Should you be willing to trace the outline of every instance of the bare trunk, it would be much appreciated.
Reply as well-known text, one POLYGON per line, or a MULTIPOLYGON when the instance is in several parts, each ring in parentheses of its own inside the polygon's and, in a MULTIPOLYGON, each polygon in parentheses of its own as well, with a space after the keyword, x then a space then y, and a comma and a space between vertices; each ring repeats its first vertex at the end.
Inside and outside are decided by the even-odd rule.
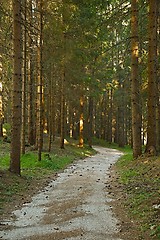
MULTIPOLYGON (((32 34, 29 28, 29 36, 28 43, 29 47, 28 60, 28 142, 30 145, 34 145, 36 141, 35 138, 35 134, 34 117, 35 113, 34 112, 35 89, 34 85, 35 85, 34 77, 33 72, 33 52, 32 39, 32 34)), ((30 29, 32 25, 33 24, 32 21, 33 16, 32 15, 32 0, 30 0, 29 3, 29 19, 30 29)))
POLYGON ((3 137, 3 104, 2 89, 2 67, 1 58, 1 54, 0 56, 0 137, 3 137))
POLYGON ((93 131, 93 97, 90 96, 89 98, 89 102, 88 117, 88 141, 89 147, 92 147, 92 143, 93 131))
POLYGON ((11 146, 11 150, 10 167, 10 171, 16 173, 16 174, 20 174, 20 162, 21 142, 20 143, 21 134, 22 116, 21 112, 22 108, 21 104, 22 96, 22 43, 21 22, 21 2, 18 0, 13 0, 13 31, 14 54, 14 69, 13 84, 13 88, 12 109, 12 125, 11 146))
POLYGON ((80 114, 79 129, 79 146, 82 147, 83 147, 84 143, 83 135, 84 123, 83 115, 84 113, 83 114, 84 101, 82 96, 80 99, 80 114))
MULTIPOLYGON (((52 133, 52 138, 53 142, 55 139, 55 135, 56 129, 55 131, 56 127, 56 119, 55 121, 56 116, 55 115, 56 111, 55 107, 56 109, 56 102, 55 104, 56 99, 55 94, 56 96, 56 81, 52 81, 54 80, 54 78, 52 74, 51 79, 52 80, 51 83, 52 92, 51 101, 51 108, 52 106, 51 113, 52 118, 51 116, 52 122, 51 126, 52 130, 51 129, 52 133)), ((51 73, 53 74, 53 72, 51 73)))
POLYGON ((141 114, 140 95, 140 85, 138 75, 138 11, 137 0, 132 0, 131 4, 131 92, 132 112, 132 133, 133 153, 133 157, 136 158, 142 154, 142 149, 141 130, 142 118, 141 114))
MULTIPOLYGON (((26 51, 27 53, 27 35, 26 24, 25 26, 24 24, 23 37, 24 35, 23 50, 23 73, 22 90, 22 125, 21 142, 21 153, 24 154, 25 154, 25 144, 26 128, 26 89, 27 73, 27 63, 26 61, 27 55, 26 51)), ((25 25, 26 23, 26 18, 27 20, 26 15, 27 13, 26 8, 27 8, 26 4, 26 0, 24 0, 24 8, 25 10, 24 15, 25 25)))
POLYGON ((153 155, 157 154, 156 153, 156 98, 157 94, 156 83, 157 74, 156 70, 157 52, 157 24, 157 13, 156 15, 157 9, 157 0, 149 0, 149 40, 148 61, 148 101, 147 105, 148 109, 148 114, 147 135, 147 141, 146 152, 152 152, 153 155))
MULTIPOLYGON (((157 128, 157 151, 160 152, 160 80, 159 82, 160 76, 160 72, 159 65, 158 63, 157 70, 158 70, 157 73, 157 87, 158 91, 157 96, 157 116, 156 120, 157 124, 156 130, 157 128)), ((157 33, 158 31, 157 40, 158 45, 157 48, 157 54, 159 58, 160 54, 160 3, 158 0, 157 2, 157 13, 158 19, 157 24, 158 22, 157 27, 157 33)))
POLYGON ((65 70, 63 65, 62 69, 62 73, 61 84, 61 118, 60 116, 61 120, 60 135, 60 148, 63 149, 64 149, 64 129, 66 128, 64 128, 65 108, 65 99, 64 90, 65 74, 65 70))
POLYGON ((52 114, 53 109, 52 111, 52 109, 53 105, 52 107, 53 101, 53 80, 52 73, 53 75, 52 67, 51 65, 50 69, 51 75, 50 73, 48 88, 49 88, 48 93, 48 111, 47 115, 48 119, 48 132, 49 136, 48 145, 48 150, 50 153, 52 145, 52 140, 53 128, 52 124, 54 116, 52 114))
POLYGON ((112 97, 113 93, 113 89, 112 88, 108 90, 108 105, 109 103, 108 110, 109 108, 108 113, 108 132, 107 130, 108 134, 107 139, 111 144, 112 140, 112 122, 113 108, 113 95, 112 97))
POLYGON ((41 161, 41 156, 43 145, 43 101, 43 89, 42 72, 42 24, 43 26, 42 17, 42 0, 39 0, 38 6, 39 10, 40 18, 39 32, 38 41, 38 50, 37 54, 38 54, 37 58, 38 66, 38 91, 37 89, 38 97, 38 133, 37 131, 38 137, 38 160, 41 161))

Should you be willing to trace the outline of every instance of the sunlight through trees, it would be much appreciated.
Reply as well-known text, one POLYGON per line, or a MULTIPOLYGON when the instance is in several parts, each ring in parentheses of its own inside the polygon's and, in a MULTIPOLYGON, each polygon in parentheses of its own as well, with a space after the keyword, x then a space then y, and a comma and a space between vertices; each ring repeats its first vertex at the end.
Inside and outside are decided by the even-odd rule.
POLYGON ((7 1, 2 0, 0 7, 0 82, 3 86, 1 97, 0 121, 2 128, 5 123, 12 126, 11 136, 7 135, 8 141, 11 141, 11 159, 10 170, 20 174, 20 155, 24 153, 26 146, 32 146, 38 150, 39 161, 43 150, 43 140, 47 141, 48 150, 52 150, 52 143, 56 138, 60 139, 59 148, 64 148, 65 139, 71 137, 78 140, 80 146, 87 144, 92 147, 92 137, 101 138, 109 142, 116 142, 119 146, 132 145, 135 159, 142 154, 142 146, 146 144, 146 153, 156 154, 160 148, 160 107, 159 82, 159 10, 157 1, 144 1, 140 0, 124 1, 119 0, 109 1, 95 0, 84 1, 68 0, 58 1, 26 0, 22 1, 12 0, 7 1), (83 98, 83 106, 79 102, 83 98))

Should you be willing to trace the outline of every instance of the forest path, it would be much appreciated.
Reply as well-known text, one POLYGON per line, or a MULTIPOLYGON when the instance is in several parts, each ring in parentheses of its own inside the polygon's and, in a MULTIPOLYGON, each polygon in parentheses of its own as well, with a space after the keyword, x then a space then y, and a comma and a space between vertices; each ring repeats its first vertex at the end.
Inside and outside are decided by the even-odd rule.
POLYGON ((68 240, 123 240, 118 237, 118 222, 113 213, 110 204, 112 200, 107 188, 107 181, 109 181, 109 170, 112 164, 114 164, 122 154, 116 150, 99 147, 94 147, 98 152, 95 156, 89 157, 83 160, 79 160, 65 169, 63 173, 58 174, 58 178, 50 182, 50 184, 42 191, 33 197, 31 202, 24 205, 22 209, 17 210, 13 212, 14 217, 2 223, 9 226, 9 229, 0 232, 0 239, 17 240, 50 240, 59 240, 63 239, 68 240))

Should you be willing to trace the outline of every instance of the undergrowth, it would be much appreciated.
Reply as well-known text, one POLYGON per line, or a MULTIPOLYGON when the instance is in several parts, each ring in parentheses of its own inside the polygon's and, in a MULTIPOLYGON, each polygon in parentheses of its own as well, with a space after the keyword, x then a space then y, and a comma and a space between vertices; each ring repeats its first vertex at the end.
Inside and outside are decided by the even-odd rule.
POLYGON ((19 196, 23 195, 33 183, 34 181, 38 181, 42 179, 47 178, 60 171, 67 167, 67 166, 77 159, 84 158, 93 154, 95 154, 95 150, 92 149, 86 146, 80 148, 74 143, 68 143, 65 147, 65 149, 60 149, 57 143, 54 144, 50 153, 44 151, 42 154, 42 160, 38 162, 38 155, 36 151, 30 151, 28 148, 25 154, 21 156, 21 178, 12 173, 8 171, 9 167, 9 163, 10 159, 9 152, 10 144, 2 142, 0 144, 0 214, 5 211, 6 204, 12 202, 19 196))
POLYGON ((128 215, 134 219, 135 221, 139 223, 140 229, 142 233, 141 239, 148 239, 152 240, 152 239, 156 240, 160 239, 160 156, 154 157, 148 157, 144 155, 135 160, 133 157, 132 150, 130 146, 126 146, 123 148, 119 148, 117 144, 111 144, 107 143, 103 140, 99 140, 95 139, 94 145, 95 144, 101 145, 108 148, 114 148, 120 150, 125 154, 117 161, 116 168, 120 176, 120 183, 123 184, 123 188, 127 195, 127 201, 125 198, 124 203, 128 212, 128 215))
POLYGON ((135 160, 131 156, 131 154, 128 154, 121 157, 117 163, 117 167, 120 175, 120 180, 123 185, 125 190, 127 194, 127 200, 125 204, 128 210, 129 215, 133 217, 139 224, 140 222, 140 226, 142 233, 142 239, 146 239, 145 235, 150 237, 148 238, 157 240, 160 239, 160 197, 159 199, 160 193, 160 180, 159 176, 160 172, 160 157, 148 157, 142 156, 135 160))
MULTIPOLYGON (((123 148, 119 148, 117 144, 111 144, 99 139, 93 139, 93 144, 109 148, 114 148, 123 152, 124 154, 119 160, 116 165, 117 170, 120 176, 120 183, 123 184, 123 188, 127 195, 127 200, 123 200, 129 215, 139 223, 142 233, 142 239, 156 240, 160 239, 160 179, 160 157, 146 157, 145 155, 134 160, 132 156, 132 150, 129 145, 123 148)), ((29 151, 24 155, 22 156, 21 161, 22 176, 18 177, 12 174, 7 171, 9 164, 9 145, 0 143, 0 179, 1 177, 0 186, 0 213, 4 212, 3 206, 8 202, 13 201, 15 197, 28 189, 34 179, 41 179, 60 170, 65 168, 68 164, 72 163, 75 159, 84 158, 96 152, 93 149, 85 147, 80 149, 76 144, 70 144, 66 145, 65 150, 59 149, 58 145, 54 145, 51 153, 43 152, 42 157, 42 161, 38 162, 37 153, 33 151, 29 151)))

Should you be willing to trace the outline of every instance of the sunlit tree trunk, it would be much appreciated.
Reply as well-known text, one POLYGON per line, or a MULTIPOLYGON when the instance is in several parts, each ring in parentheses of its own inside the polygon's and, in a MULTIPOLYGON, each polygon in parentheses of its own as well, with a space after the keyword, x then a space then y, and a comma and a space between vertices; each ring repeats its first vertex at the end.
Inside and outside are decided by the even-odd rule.
POLYGON ((80 113, 79 128, 79 147, 83 147, 84 143, 83 133, 84 127, 84 115, 83 117, 84 113, 84 100, 82 96, 80 99, 80 113))
POLYGON ((75 113, 73 108, 72 107, 71 103, 70 102, 69 109, 69 137, 72 138, 73 138, 74 128, 74 115, 75 113))
POLYGON ((21 145, 20 141, 21 137, 22 113, 21 115, 22 106, 21 101, 22 103, 22 41, 21 20, 21 1, 17 0, 13 0, 12 2, 13 6, 13 33, 14 55, 14 67, 13 84, 13 88, 12 109, 12 127, 11 142, 11 146, 10 167, 10 171, 16 173, 16 174, 20 174, 20 161, 21 145))
POLYGON ((131 92, 132 112, 132 133, 133 153, 133 157, 136 158, 142 154, 142 149, 141 130, 141 124, 142 118, 141 113, 140 94, 140 87, 138 71, 138 0, 132 0, 131 3, 131 92))
POLYGON ((147 139, 146 152, 152 153, 152 155, 156 155, 156 134, 157 136, 156 129, 156 99, 157 95, 156 82, 157 74, 156 70, 157 52, 157 6, 157 0, 149 0, 149 39, 148 60, 148 101, 147 105, 148 109, 148 113, 147 134, 147 139))

